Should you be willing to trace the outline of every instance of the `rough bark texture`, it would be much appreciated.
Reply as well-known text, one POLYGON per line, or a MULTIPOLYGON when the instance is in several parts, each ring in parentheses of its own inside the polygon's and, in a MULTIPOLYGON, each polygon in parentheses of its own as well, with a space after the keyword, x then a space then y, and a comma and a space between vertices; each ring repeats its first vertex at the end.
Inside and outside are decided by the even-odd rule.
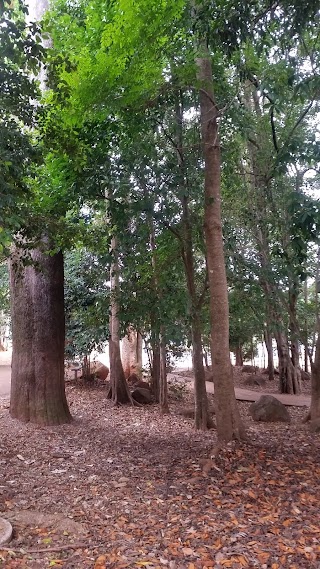
POLYGON ((290 356, 289 345, 287 335, 283 332, 277 332, 275 336, 277 347, 279 363, 279 388, 281 393, 296 394, 300 392, 300 390, 297 391, 297 368, 294 366, 290 356))
POLYGON ((246 435, 236 403, 230 358, 229 343, 229 322, 228 295, 222 233, 221 212, 220 178, 221 162, 217 118, 218 112, 215 104, 212 77, 212 68, 209 54, 205 45, 201 45, 202 55, 196 59, 197 74, 200 87, 199 93, 203 149, 205 164, 205 213, 204 224, 210 293, 211 331, 212 342, 214 347, 212 366, 215 389, 215 406, 218 438, 222 441, 229 441, 233 438, 242 438, 246 435))
POLYGON ((119 312, 118 302, 119 276, 119 271, 117 251, 117 240, 113 236, 111 247, 113 258, 110 270, 110 284, 111 292, 109 328, 110 328, 109 347, 110 373, 110 388, 108 392, 108 397, 112 400, 115 405, 120 404, 133 403, 125 377, 122 365, 120 351, 119 322, 118 312, 119 312))
POLYGON ((311 380, 311 399, 310 416, 311 420, 320 419, 320 326, 318 326, 318 336, 316 345, 315 358, 313 365, 312 363, 311 380))
POLYGON ((121 358, 124 372, 126 379, 133 373, 141 378, 142 374, 142 338, 140 333, 129 326, 126 336, 122 338, 121 353, 121 358))
POLYGON ((13 346, 10 412, 12 417, 27 422, 31 422, 43 425, 54 425, 69 422, 71 418, 65 394, 64 367, 65 326, 64 315, 64 282, 63 257, 61 252, 52 256, 46 255, 37 250, 32 252, 32 259, 38 265, 23 268, 19 262, 19 255, 15 254, 12 259, 10 269, 11 295, 12 335, 13 346))

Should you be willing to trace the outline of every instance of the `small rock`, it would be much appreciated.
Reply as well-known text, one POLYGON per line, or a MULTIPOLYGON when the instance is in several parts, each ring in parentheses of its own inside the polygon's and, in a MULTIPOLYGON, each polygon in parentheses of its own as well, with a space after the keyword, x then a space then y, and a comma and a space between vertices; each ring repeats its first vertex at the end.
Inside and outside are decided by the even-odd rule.
POLYGON ((260 369, 256 366, 248 365, 243 365, 241 369, 242 372, 249 373, 255 373, 260 369))
POLYGON ((284 405, 280 401, 274 397, 270 395, 263 395, 254 403, 250 406, 249 411, 252 417, 255 421, 274 422, 290 422, 291 419, 288 411, 284 405))
POLYGON ((141 404, 150 404, 152 401, 151 390, 139 387, 135 389, 134 390, 131 395, 134 400, 141 404))
POLYGON ((257 375, 252 375, 252 376, 246 379, 244 383, 244 385, 249 386, 254 386, 265 387, 266 385, 266 381, 264 377, 257 375))
POLYGON ((0 517, 0 546, 3 545, 11 540, 13 531, 12 524, 11 526, 10 522, 5 519, 0 517))

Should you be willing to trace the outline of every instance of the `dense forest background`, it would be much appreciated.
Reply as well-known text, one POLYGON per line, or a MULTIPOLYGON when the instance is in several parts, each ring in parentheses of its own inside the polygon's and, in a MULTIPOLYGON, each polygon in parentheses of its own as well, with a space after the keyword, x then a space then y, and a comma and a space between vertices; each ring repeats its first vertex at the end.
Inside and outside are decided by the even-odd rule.
MULTIPOLYGON (((9 309, 7 259, 10 258, 11 313, 13 349, 11 416, 45 424, 71 420, 64 392, 64 356, 86 358, 109 342, 110 361, 110 396, 115 403, 132 402, 119 346, 120 338, 145 342, 149 359, 152 391, 164 414, 168 409, 166 376, 169 359, 191 346, 195 379, 195 426, 206 429, 208 408, 205 386, 205 365, 211 364, 217 402, 216 411, 218 436, 224 440, 245 435, 234 396, 230 351, 234 352, 238 366, 255 354, 258 342, 265 341, 270 381, 274 378, 273 346, 277 349, 280 392, 299 394, 302 371, 312 371, 312 417, 320 416, 319 313, 319 65, 319 2, 282 1, 278 2, 144 1, 61 0, 31 4, 29 17, 24 2, 1 5, 0 175, 1 179, 0 241, 2 258, 0 281, 1 315, 6 326, 9 309)), ((141 357, 128 371, 141 376, 141 357)))

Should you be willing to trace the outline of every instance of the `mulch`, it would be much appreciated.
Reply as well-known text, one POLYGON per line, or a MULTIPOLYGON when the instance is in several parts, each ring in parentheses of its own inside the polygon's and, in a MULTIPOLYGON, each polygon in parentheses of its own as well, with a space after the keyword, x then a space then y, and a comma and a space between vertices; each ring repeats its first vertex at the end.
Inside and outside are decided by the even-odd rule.
POLYGON ((0 402, 0 515, 12 521, 15 536, 6 549, 0 549, 0 567, 43 569, 54 566, 69 569, 139 568, 200 569, 211 568, 320 569, 320 497, 319 435, 311 434, 302 421, 305 409, 290 408, 291 425, 253 423, 248 411, 249 403, 239 403, 240 412, 247 425, 248 443, 229 443, 215 458, 210 472, 206 473, 202 466, 216 445, 216 431, 196 432, 192 421, 180 415, 181 409, 190 405, 192 396, 187 389, 173 389, 170 401, 170 415, 160 415, 157 406, 113 408, 102 385, 89 388, 70 383, 66 389, 74 420, 70 425, 42 428, 10 419, 7 402, 0 402))

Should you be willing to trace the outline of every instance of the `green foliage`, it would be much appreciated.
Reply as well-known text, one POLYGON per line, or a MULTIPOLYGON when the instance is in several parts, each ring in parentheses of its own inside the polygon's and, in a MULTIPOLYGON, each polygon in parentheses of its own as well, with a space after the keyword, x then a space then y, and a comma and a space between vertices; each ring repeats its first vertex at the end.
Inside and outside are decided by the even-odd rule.
POLYGON ((0 197, 0 251, 8 246, 13 232, 19 229, 27 213, 26 199, 30 193, 27 179, 35 175, 35 164, 39 158, 38 152, 34 144, 30 131, 35 125, 37 89, 36 81, 29 75, 37 72, 43 51, 39 42, 38 29, 33 25, 29 28, 25 23, 26 9, 21 1, 13 8, 12 3, 5 1, 0 8, 0 41, 1 45, 0 62, 0 77, 1 81, 0 100, 0 181, 1 190, 0 197))
POLYGON ((66 323, 66 354, 70 357, 82 357, 90 354, 93 350, 102 351, 109 335, 109 318, 107 274, 107 267, 105 261, 96 255, 84 250, 76 250, 66 254, 65 273, 65 301, 66 323))

